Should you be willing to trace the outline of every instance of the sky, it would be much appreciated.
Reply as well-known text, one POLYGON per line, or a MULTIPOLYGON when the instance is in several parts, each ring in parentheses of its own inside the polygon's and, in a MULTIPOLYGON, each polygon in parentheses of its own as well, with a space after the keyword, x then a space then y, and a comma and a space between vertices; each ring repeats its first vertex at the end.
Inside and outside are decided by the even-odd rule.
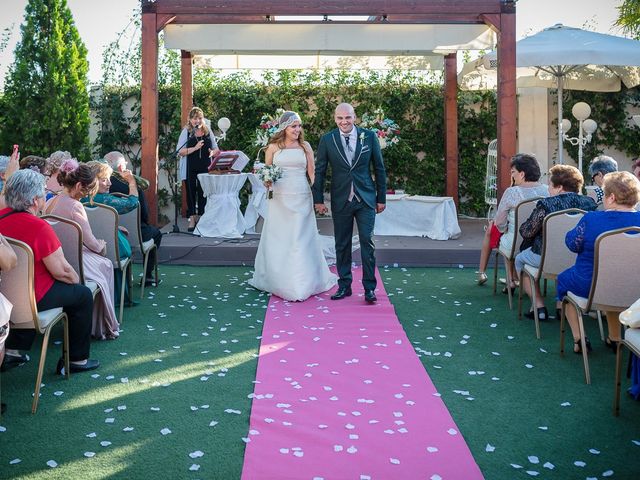
MULTIPOLYGON (((519 0, 517 4, 517 39, 557 23, 562 23, 569 26, 582 27, 586 25, 588 29, 604 33, 620 34, 620 30, 612 25, 617 17, 617 8, 623 0, 519 0)), ((116 39, 118 33, 128 25, 134 10, 139 5, 139 0, 67 0, 80 35, 88 49, 88 58, 90 66, 89 79, 92 83, 99 82, 101 78, 102 53, 106 45, 116 39)), ((4 52, 0 53, 0 87, 4 82, 4 78, 12 60, 14 47, 20 38, 20 25, 22 21, 27 0, 0 0, 0 34, 12 26, 10 41, 4 52)))

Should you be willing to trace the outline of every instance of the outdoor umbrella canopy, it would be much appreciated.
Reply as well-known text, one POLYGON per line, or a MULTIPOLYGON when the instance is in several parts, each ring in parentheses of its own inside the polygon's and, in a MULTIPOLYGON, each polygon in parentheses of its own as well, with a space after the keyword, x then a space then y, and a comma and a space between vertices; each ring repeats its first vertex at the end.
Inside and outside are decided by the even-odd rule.
MULTIPOLYGON (((563 89, 595 91, 599 92, 620 91, 622 82, 628 89, 640 85, 640 42, 626 38, 578 29, 557 24, 516 42, 516 74, 518 87, 542 87, 558 89, 558 139, 562 138, 561 122, 562 118, 563 89)), ((462 89, 475 90, 496 88, 497 53, 493 51, 465 65, 457 78, 462 89)), ((562 149, 560 145, 559 150, 559 160, 562 164, 562 149)))

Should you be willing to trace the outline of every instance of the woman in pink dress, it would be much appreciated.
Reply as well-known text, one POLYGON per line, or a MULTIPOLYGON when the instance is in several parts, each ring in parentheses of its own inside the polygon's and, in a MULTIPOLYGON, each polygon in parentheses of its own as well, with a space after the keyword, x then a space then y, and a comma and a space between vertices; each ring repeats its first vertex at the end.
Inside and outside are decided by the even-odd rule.
POLYGON ((74 159, 68 159, 63 161, 58 174, 58 181, 63 187, 62 192, 47 201, 45 212, 69 219, 79 224, 83 233, 83 267, 85 280, 94 282, 99 285, 101 292, 96 298, 94 304, 92 328, 92 337, 99 339, 116 339, 119 334, 119 327, 114 306, 114 276, 112 262, 103 256, 106 250, 106 242, 101 239, 96 239, 92 232, 86 213, 82 204, 79 199, 95 193, 97 189, 97 182, 95 173, 91 167, 85 164, 80 164, 74 159))

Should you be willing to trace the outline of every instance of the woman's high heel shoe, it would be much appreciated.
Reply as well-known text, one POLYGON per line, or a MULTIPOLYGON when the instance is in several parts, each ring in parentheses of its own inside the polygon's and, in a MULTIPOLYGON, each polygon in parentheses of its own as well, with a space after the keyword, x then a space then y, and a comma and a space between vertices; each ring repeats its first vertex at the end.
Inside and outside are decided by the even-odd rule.
MULTIPOLYGON (((578 340, 574 342, 574 346, 573 350, 575 354, 582 354, 581 340, 578 340)), ((592 351, 592 347, 590 342, 588 338, 585 338, 586 348, 587 346, 587 352, 591 352, 592 351)))
POLYGON ((485 272, 479 272, 478 275, 477 283, 479 286, 483 285, 488 281, 488 277, 485 272))
POLYGON ((195 230, 195 226, 196 222, 194 217, 193 216, 189 218, 189 222, 187 230, 188 232, 192 232, 195 230))

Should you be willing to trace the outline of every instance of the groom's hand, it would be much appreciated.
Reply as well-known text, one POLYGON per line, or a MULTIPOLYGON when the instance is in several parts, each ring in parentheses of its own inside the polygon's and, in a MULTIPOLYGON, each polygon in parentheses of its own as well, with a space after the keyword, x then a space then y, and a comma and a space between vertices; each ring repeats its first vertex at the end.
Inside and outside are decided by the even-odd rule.
POLYGON ((385 210, 386 206, 386 205, 381 203, 377 203, 376 206, 376 212, 377 214, 381 213, 385 210))
POLYGON ((323 215, 327 214, 328 210, 328 209, 324 203, 320 203, 318 204, 314 204, 315 211, 319 214, 323 215))

